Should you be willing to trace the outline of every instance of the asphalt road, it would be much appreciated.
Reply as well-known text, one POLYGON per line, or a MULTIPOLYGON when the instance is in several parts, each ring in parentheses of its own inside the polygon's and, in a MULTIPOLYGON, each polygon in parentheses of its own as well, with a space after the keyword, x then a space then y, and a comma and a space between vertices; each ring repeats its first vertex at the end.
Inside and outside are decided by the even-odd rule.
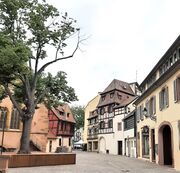
POLYGON ((77 151, 77 156, 76 154, 77 159, 75 165, 55 166, 45 166, 41 167, 25 168, 10 168, 7 173, 180 173, 180 172, 175 171, 173 168, 165 166, 160 166, 156 164, 141 160, 133 158, 130 158, 123 156, 107 155, 94 153, 77 151))

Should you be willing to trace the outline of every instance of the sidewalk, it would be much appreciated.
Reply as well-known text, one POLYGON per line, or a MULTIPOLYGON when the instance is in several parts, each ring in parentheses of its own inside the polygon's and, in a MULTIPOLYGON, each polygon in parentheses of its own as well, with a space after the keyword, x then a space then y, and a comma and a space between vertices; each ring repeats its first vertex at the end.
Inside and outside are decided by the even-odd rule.
POLYGON ((76 165, 50 166, 27 168, 10 168, 7 173, 180 173, 180 172, 175 171, 174 169, 170 167, 160 166, 156 164, 145 161, 144 161, 138 159, 125 157, 123 156, 107 155, 94 153, 77 151, 77 160, 76 165))

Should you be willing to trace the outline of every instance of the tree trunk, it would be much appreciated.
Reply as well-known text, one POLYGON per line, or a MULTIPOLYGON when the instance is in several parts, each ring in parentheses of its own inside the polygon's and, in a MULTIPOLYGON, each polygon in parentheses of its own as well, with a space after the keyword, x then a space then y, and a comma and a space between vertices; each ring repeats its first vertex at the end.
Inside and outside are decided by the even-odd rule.
POLYGON ((32 117, 31 118, 25 119, 22 121, 23 123, 22 136, 21 137, 20 148, 18 152, 18 154, 26 154, 30 153, 30 133, 31 129, 32 117))

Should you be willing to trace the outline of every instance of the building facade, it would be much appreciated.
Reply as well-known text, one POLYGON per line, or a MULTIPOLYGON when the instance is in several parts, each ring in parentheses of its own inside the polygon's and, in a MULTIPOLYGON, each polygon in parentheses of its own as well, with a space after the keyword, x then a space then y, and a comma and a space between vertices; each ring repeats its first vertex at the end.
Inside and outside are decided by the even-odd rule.
POLYGON ((98 117, 98 111, 96 108, 95 110, 90 112, 89 114, 88 123, 88 135, 87 139, 88 141, 88 146, 87 150, 90 151, 96 151, 97 153, 98 149, 98 132, 99 128, 98 117))
POLYGON ((141 84, 140 87, 142 94, 135 103, 137 106, 137 149, 138 157, 146 159, 152 162, 155 162, 161 165, 169 165, 179 170, 180 170, 180 38, 179 36, 158 62, 141 84))
POLYGON ((130 157, 134 157, 138 156, 136 154, 136 113, 134 109, 133 111, 128 114, 123 120, 124 129, 123 127, 124 133, 124 143, 125 151, 124 155, 130 157))
POLYGON ((61 105, 56 108, 52 108, 52 109, 48 111, 49 123, 49 130, 47 148, 46 152, 70 152, 72 149, 72 138, 74 134, 75 122, 74 116, 73 115, 68 104, 65 104, 61 105))
MULTIPOLYGON (((123 119, 131 112, 136 108, 133 105, 133 101, 137 98, 136 92, 137 86, 134 82, 132 85, 128 83, 115 79, 114 79, 104 91, 100 94, 101 96, 99 103, 97 106, 98 110, 99 131, 98 134, 99 148, 99 152, 104 153, 106 153, 118 155, 125 155, 126 148, 125 144, 123 119)), ((133 133, 133 138, 136 139, 134 138, 134 134, 133 133)))
POLYGON ((84 143, 87 144, 87 150, 90 151, 96 151, 96 147, 98 147, 98 139, 96 135, 96 132, 95 134, 93 130, 92 132, 91 129, 92 127, 93 129, 93 125, 96 125, 95 120, 90 120, 92 119, 96 119, 96 111, 95 111, 98 104, 99 102, 100 96, 99 94, 90 101, 88 103, 85 108, 84 126, 84 143), (92 133, 93 133, 94 133, 93 135, 92 133))
MULTIPOLYGON (((1 103, 0 104, 1 108, 0 113, 0 142, 1 140, 0 146, 1 148, 2 146, 5 152, 6 151, 13 151, 17 152, 20 146, 20 141, 22 130, 22 124, 17 110, 13 107, 12 103, 8 97, 4 99, 3 99, 1 103), (3 124, 5 125, 4 128, 4 137, 3 146, 2 145, 2 140, 3 124), (4 120, 4 116, 5 114, 5 118, 4 120)), ((32 121, 30 137, 30 147, 32 151, 41 151, 45 152, 46 150, 47 139, 48 129, 48 112, 45 106, 43 105, 38 105, 39 109, 36 110, 32 121)))

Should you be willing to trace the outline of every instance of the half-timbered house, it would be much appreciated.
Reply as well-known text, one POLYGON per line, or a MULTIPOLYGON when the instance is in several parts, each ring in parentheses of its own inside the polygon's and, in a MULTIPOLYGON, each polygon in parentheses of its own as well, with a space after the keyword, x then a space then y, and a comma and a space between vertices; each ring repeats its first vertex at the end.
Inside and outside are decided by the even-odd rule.
POLYGON ((47 151, 52 152, 60 152, 71 151, 72 147, 72 138, 74 134, 75 120, 68 104, 64 104, 57 107, 58 108, 53 108, 48 111, 49 122, 49 126, 48 143, 47 151))
POLYGON ((127 113, 129 113, 135 109, 132 105, 133 101, 136 99, 137 95, 137 85, 134 83, 130 84, 116 79, 114 79, 106 89, 100 94, 101 96, 99 103, 97 106, 98 110, 99 132, 98 136, 99 142, 99 152, 105 153, 116 154, 124 155, 125 151, 124 145, 123 126, 123 118, 129 114, 127 113))

